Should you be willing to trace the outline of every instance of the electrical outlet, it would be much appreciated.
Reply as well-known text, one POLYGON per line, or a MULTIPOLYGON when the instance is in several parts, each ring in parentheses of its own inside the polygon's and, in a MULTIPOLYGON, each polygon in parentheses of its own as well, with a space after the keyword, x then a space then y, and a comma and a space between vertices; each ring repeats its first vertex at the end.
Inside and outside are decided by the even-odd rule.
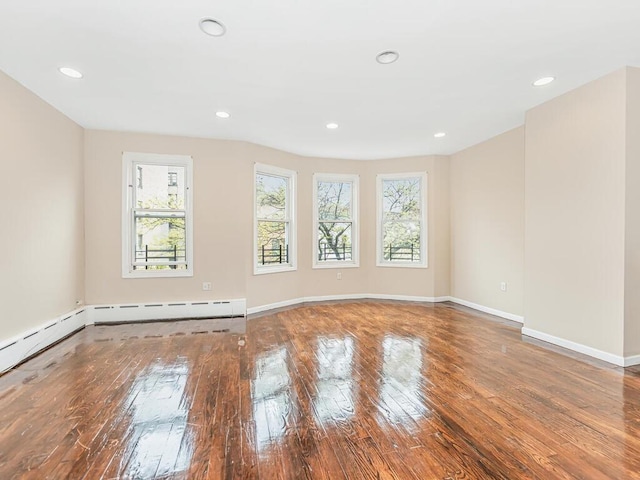
POLYGON ((500 290, 504 292, 508 291, 507 290, 507 283, 505 282, 501 282, 500 285, 500 290))
POLYGON ((343 273, 339 272, 337 274, 337 280, 342 280, 342 274, 343 273))
POLYGON ((211 291, 212 289, 212 283, 210 282, 203 282, 202 285, 202 290, 205 291, 211 291))

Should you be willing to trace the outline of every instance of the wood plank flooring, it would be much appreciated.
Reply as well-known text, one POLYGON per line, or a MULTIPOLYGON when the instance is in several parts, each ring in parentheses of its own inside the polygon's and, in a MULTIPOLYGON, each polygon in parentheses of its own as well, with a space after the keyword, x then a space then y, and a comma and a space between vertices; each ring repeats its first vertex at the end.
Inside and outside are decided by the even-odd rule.
POLYGON ((241 319, 89 327, 0 378, 0 479, 366 479, 640 479, 640 368, 625 370, 522 337, 516 324, 453 305, 362 301, 301 306, 247 320, 245 333, 241 319))

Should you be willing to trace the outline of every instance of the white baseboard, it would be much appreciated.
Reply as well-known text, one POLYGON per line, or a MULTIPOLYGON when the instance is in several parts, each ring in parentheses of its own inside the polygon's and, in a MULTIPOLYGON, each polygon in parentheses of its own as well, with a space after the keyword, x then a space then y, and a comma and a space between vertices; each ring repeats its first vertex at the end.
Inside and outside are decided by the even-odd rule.
POLYGON ((341 300, 357 300, 368 299, 393 300, 434 303, 448 301, 450 297, 428 297, 400 295, 378 294, 342 294, 340 295, 312 296, 308 297, 303 297, 247 308, 247 314, 253 314, 279 308, 307 303, 341 300))
MULTIPOLYGON (((611 363, 618 366, 629 366, 633 364, 626 365, 626 360, 635 358, 637 357, 627 357, 627 359, 621 356, 616 355, 591 347, 558 337, 526 327, 522 327, 522 334, 540 340, 580 353, 611 363)), ((636 358, 640 363, 640 355, 636 358)))
POLYGON ((246 315, 246 299, 236 299, 234 300, 181 302, 111 305, 86 306, 61 316, 12 338, 0 342, 0 373, 4 372, 53 344, 88 325, 99 323, 113 323, 168 319, 194 318, 235 317, 246 315))
POLYGON ((436 303, 441 302, 448 301, 449 297, 434 297, 414 296, 400 295, 378 294, 369 294, 364 298, 387 300, 395 300, 411 302, 419 302, 436 303))
POLYGON ((274 309, 282 308, 299 304, 304 303, 304 298, 298 298, 296 299, 292 299, 254 307, 247 308, 247 315, 258 313, 274 309))
MULTIPOLYGON (((96 323, 114 323, 164 319, 230 317, 241 316, 304 303, 341 300, 375 299, 438 303, 448 301, 507 319, 522 323, 523 317, 448 296, 436 297, 428 297, 376 294, 346 294, 337 295, 302 297, 246 309, 246 299, 206 301, 86 306, 63 315, 14 337, 0 342, 0 374, 67 336, 89 325, 96 323)), ((534 338, 600 359, 618 366, 626 367, 640 364, 640 355, 622 357, 526 327, 522 327, 522 334, 534 338)))
POLYGON ((81 308, 68 313, 46 323, 0 343, 0 373, 4 372, 69 335, 85 327, 86 322, 87 312, 86 308, 81 308))
POLYGON ((100 305, 87 307, 87 324, 104 323, 116 323, 172 319, 232 317, 246 316, 246 299, 235 299, 233 300, 207 301, 195 301, 191 302, 181 301, 162 303, 151 302, 139 304, 100 305))
POLYGON ((495 309, 481 305, 461 299, 453 297, 448 297, 448 300, 454 303, 462 305, 486 313, 503 318, 517 322, 524 323, 524 317, 495 309))
POLYGON ((483 312, 520 323, 524 323, 524 317, 477 304, 453 297, 448 296, 432 297, 415 296, 382 294, 344 294, 342 295, 334 295, 303 297, 247 308, 247 314, 254 314, 274 309, 306 303, 337 300, 352 300, 367 299, 394 300, 416 302, 438 303, 449 301, 483 312))
POLYGON ((640 355, 632 355, 634 356, 630 356, 624 357, 624 367, 628 367, 638 365, 640 365, 640 355))

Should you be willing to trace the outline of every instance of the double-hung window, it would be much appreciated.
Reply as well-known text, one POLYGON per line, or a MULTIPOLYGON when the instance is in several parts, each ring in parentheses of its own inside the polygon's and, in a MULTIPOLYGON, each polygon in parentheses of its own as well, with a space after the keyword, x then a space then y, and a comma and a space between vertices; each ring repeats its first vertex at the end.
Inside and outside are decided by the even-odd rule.
POLYGON ((270 273, 296 270, 296 240, 295 207, 296 172, 267 165, 255 164, 254 174, 254 274, 270 273))
POLYGON ((401 174, 382 174, 377 176, 377 266, 427 267, 427 235, 426 212, 427 180, 426 173, 405 173, 401 174))
POLYGON ((314 249, 313 268, 350 267, 358 266, 359 255, 358 248, 358 227, 357 223, 358 209, 358 175, 319 174, 314 174, 314 249))
POLYGON ((122 277, 172 277, 193 275, 192 178, 192 158, 187 156, 150 154, 125 152, 123 156, 123 232, 122 247, 123 254, 122 277))

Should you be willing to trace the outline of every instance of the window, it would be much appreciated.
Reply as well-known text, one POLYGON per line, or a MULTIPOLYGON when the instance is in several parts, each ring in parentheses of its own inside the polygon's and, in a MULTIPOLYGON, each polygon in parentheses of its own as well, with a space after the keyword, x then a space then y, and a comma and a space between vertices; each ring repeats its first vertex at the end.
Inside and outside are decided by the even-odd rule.
POLYGON ((384 266, 427 267, 426 192, 426 173, 407 173, 406 174, 378 175, 377 180, 378 213, 377 218, 377 266, 384 266))
POLYGON ((191 186, 192 176, 192 158, 186 156, 147 154, 124 152, 123 157, 123 260, 122 277, 193 276, 192 194, 191 186))
POLYGON ((358 235, 357 221, 358 177, 353 175, 314 174, 314 253, 313 264, 314 268, 347 267, 358 267, 358 235))
POLYGON ((296 176, 295 172, 265 165, 255 164, 255 185, 254 192, 255 196, 254 249, 254 274, 270 273, 296 270, 296 239, 294 205, 296 176))

